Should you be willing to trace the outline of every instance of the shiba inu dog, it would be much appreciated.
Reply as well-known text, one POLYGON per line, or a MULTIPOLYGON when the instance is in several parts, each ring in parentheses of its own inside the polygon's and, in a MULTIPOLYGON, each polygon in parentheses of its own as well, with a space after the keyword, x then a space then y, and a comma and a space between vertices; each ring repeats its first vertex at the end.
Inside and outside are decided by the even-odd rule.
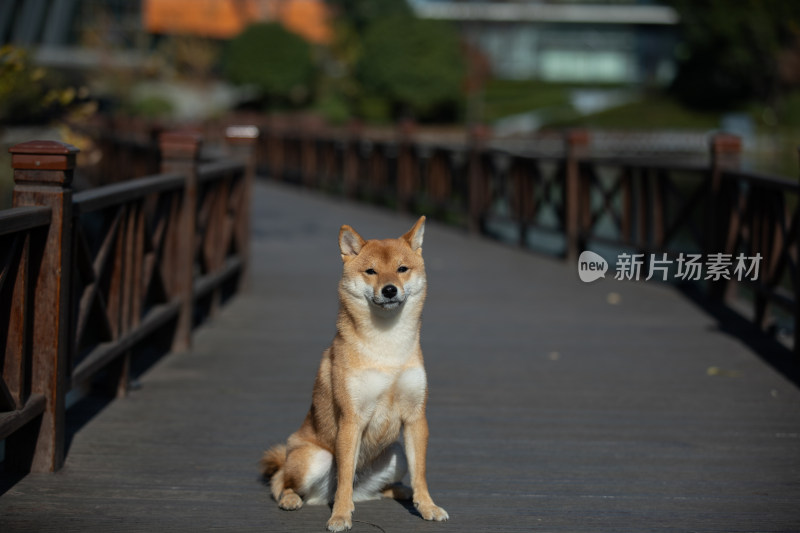
POLYGON ((426 483, 426 458, 428 427, 426 416, 427 382, 420 345, 421 314, 426 295, 426 276, 422 253, 425 217, 421 217, 409 232, 397 239, 366 241, 348 225, 342 226, 339 233, 339 245, 343 262, 343 274, 338 288, 339 306, 336 337, 323 354, 313 389, 311 408, 299 430, 289 437, 287 443, 267 450, 261 461, 262 474, 270 481, 271 493, 282 509, 295 510, 305 504, 334 503, 327 527, 329 531, 342 531, 352 528, 353 502, 384 497, 412 500, 423 519, 441 521, 449 519, 448 513, 433 502, 426 483), (400 484, 406 472, 410 471, 411 488, 400 484), (402 430, 405 451, 398 440, 402 430))

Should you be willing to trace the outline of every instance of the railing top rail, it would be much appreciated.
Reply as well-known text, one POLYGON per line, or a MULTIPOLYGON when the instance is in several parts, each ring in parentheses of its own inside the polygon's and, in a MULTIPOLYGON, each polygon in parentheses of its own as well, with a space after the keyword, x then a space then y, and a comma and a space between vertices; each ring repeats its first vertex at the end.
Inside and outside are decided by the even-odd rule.
POLYGON ((756 185, 796 192, 800 192, 800 181, 791 179, 781 176, 745 170, 732 169, 723 171, 723 177, 744 180, 756 185))
POLYGON ((464 152, 470 149, 468 142, 462 142, 443 140, 422 139, 414 142, 415 146, 425 150, 438 150, 458 152, 464 152))
POLYGON ((639 169, 648 169, 670 171, 693 172, 707 172, 711 168, 709 162, 699 158, 680 158, 642 157, 630 157, 591 155, 578 158, 581 160, 600 165, 621 166, 639 169))
POLYGON ((204 163, 198 166, 198 182, 202 183, 203 182, 212 180, 229 173, 244 169, 245 161, 234 159, 223 159, 223 160, 204 163))
POLYGON ((48 225, 51 220, 51 207, 17 207, 3 210, 0 210, 0 236, 13 233, 27 230, 48 225))
MULTIPOLYGON (((550 162, 565 159, 564 153, 537 152, 532 150, 521 150, 513 147, 491 146, 485 147, 482 151, 490 154, 508 157, 512 157, 518 159, 536 161, 546 161, 550 162)), ((464 150, 470 150, 469 146, 465 145, 464 150)))
POLYGON ((121 205, 133 200, 138 199, 153 193, 179 189, 184 185, 185 178, 180 173, 165 173, 147 177, 140 178, 125 182, 105 186, 88 190, 74 195, 74 213, 77 215, 117 205, 121 205))

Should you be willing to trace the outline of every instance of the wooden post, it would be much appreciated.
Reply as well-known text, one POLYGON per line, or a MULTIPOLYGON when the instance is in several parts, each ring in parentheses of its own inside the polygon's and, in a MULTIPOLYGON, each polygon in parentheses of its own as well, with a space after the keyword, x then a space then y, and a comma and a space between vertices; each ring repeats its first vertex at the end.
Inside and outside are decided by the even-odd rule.
POLYGON ((533 186, 535 163, 531 163, 515 157, 512 160, 509 171, 509 176, 512 191, 510 201, 513 215, 518 225, 518 244, 523 247, 527 246, 528 236, 528 225, 533 215, 533 186))
POLYGON ((488 129, 482 125, 474 125, 469 132, 469 138, 467 160, 468 209, 468 221, 469 231, 473 233, 483 233, 487 207, 491 200, 488 181, 483 168, 483 157, 489 133, 488 129))
POLYGON ((30 349, 32 354, 31 393, 45 395, 46 407, 36 441, 31 467, 32 472, 55 471, 63 465, 65 438, 64 429, 65 407, 64 401, 69 381, 69 349, 70 345, 69 290, 71 285, 72 195, 71 185, 78 149, 70 145, 54 141, 32 141, 14 146, 10 149, 15 182, 13 206, 46 206, 51 208, 51 222, 42 246, 32 246, 30 259, 32 267, 32 286, 36 288, 32 298, 32 319, 30 335, 30 349))
MULTIPOLYGON (((794 320, 794 346, 795 364, 797 365, 800 360, 800 284, 795 277, 794 286, 795 307, 794 320)), ((800 205, 796 204, 794 208, 793 220, 796 228, 794 245, 797 254, 800 254, 800 205)), ((798 161, 800 161, 800 148, 798 148, 798 161)), ((797 199, 800 200, 800 194, 797 199)), ((800 180, 800 175, 798 179, 800 180)))
POLYGON ((320 183, 320 157, 318 143, 322 126, 321 121, 312 116, 306 116, 301 122, 301 126, 299 134, 299 159, 300 181, 303 186, 309 188, 317 188, 320 183))
POLYGON ((246 166, 242 184, 241 202, 238 208, 236 233, 239 252, 243 265, 243 270, 240 277, 239 286, 242 287, 247 285, 249 281, 250 239, 252 201, 252 193, 256 170, 256 146, 259 136, 259 129, 252 125, 245 126, 229 126, 225 132, 226 143, 232 155, 244 161, 246 166))
POLYGON ((182 351, 191 348, 191 332, 193 324, 193 309, 194 259, 197 252, 196 232, 197 190, 197 169, 202 141, 200 135, 192 132, 164 132, 158 140, 162 156, 161 172, 178 172, 184 174, 185 178, 184 196, 180 211, 177 238, 173 241, 176 248, 175 289, 182 302, 172 346, 173 350, 182 351))
POLYGON ((343 160, 343 196, 350 198, 354 198, 357 193, 360 168, 360 146, 363 129, 362 124, 358 121, 352 121, 348 126, 348 134, 344 149, 343 160))
MULTIPOLYGON (((707 232, 705 238, 705 250, 706 254, 734 252, 725 250, 732 212, 737 208, 733 204, 736 200, 735 184, 722 178, 726 170, 737 170, 740 166, 740 159, 742 148, 741 139, 737 136, 720 132, 712 138, 710 145, 711 166, 710 191, 707 232)), ((709 283, 709 295, 712 301, 721 302, 725 296, 727 283, 722 279, 709 283)), ((761 268, 766 271, 767 264, 762 263, 761 268)))
POLYGON ((398 211, 407 211, 410 209, 417 186, 417 170, 414 164, 415 163, 413 151, 413 137, 416 127, 414 121, 410 119, 405 119, 400 122, 398 129, 398 145, 396 185, 397 207, 398 211))
MULTIPOLYGON (((644 252, 650 248, 650 235, 652 207, 650 203, 651 194, 649 176, 649 170, 643 167, 640 172, 636 197, 637 211, 638 215, 637 220, 637 232, 638 238, 637 247, 640 252, 644 252)), ((645 254, 645 258, 649 263, 649 255, 645 254)))
POLYGON ((273 116, 268 119, 266 131, 268 132, 266 145, 268 170, 269 177, 280 182, 285 178, 286 164, 286 129, 284 123, 277 117, 273 116))
POLYGON ((581 199, 580 190, 581 186, 580 165, 580 158, 585 157, 590 139, 587 130, 572 130, 567 133, 565 140, 566 144, 565 177, 565 216, 566 260, 571 263, 576 262, 583 246, 584 246, 583 237, 580 225, 581 217, 581 199))
POLYGON ((621 177, 622 181, 622 215, 621 234, 623 242, 629 245, 634 242, 633 215, 634 211, 633 194, 633 167, 626 165, 623 169, 623 173, 621 177))

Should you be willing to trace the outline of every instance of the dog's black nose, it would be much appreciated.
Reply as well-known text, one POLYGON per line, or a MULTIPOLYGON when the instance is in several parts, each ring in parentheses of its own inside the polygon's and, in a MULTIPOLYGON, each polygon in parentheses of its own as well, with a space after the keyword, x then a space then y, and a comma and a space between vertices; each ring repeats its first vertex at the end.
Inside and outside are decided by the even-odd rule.
POLYGON ((387 285, 382 288, 381 292, 384 297, 389 299, 394 298, 397 294, 397 289, 398 288, 393 285, 387 285))

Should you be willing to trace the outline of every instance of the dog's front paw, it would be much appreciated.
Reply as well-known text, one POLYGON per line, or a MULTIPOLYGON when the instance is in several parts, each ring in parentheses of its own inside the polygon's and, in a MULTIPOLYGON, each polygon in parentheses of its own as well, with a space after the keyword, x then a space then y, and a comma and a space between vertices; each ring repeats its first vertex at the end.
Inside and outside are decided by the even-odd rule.
POLYGON ((327 527, 328 531, 334 532, 338 532, 350 530, 352 527, 352 520, 350 515, 341 515, 333 514, 327 523, 327 527))
POLYGON ((417 505, 417 509, 423 519, 433 521, 445 521, 449 519, 448 513, 442 508, 437 506, 431 502, 417 505))

